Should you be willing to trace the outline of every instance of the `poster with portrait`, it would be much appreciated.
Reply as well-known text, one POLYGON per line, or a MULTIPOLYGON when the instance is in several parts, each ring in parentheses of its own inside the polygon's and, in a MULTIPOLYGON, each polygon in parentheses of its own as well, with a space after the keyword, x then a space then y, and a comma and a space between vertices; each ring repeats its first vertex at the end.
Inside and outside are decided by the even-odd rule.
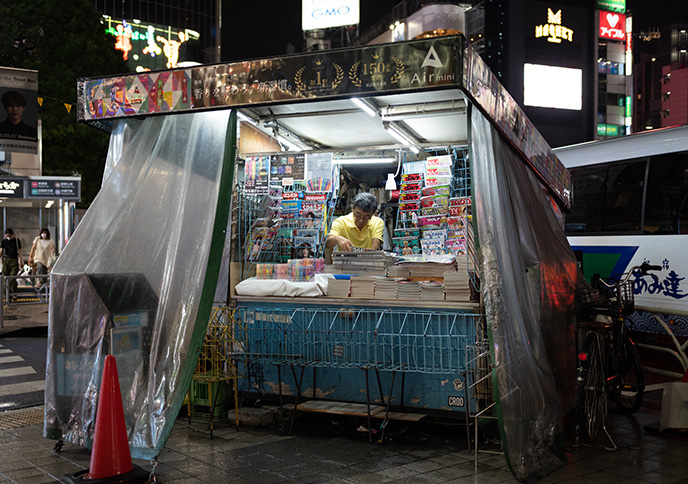
POLYGON ((38 144, 37 126, 38 122, 38 104, 37 99, 38 71, 30 70, 0 67, 0 100, 3 108, 0 112, 0 151, 37 154, 38 144))

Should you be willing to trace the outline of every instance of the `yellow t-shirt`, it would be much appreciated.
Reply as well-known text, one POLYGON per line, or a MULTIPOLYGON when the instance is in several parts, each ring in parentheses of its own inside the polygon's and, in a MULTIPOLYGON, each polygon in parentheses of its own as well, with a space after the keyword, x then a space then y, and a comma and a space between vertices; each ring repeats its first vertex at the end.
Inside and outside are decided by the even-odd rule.
POLYGON ((384 225, 383 220, 379 217, 373 216, 361 231, 357 228, 354 220, 353 211, 347 215, 339 217, 333 221, 329 234, 333 235, 342 236, 350 240, 354 246, 365 249, 370 248, 374 238, 383 241, 383 229, 384 225))

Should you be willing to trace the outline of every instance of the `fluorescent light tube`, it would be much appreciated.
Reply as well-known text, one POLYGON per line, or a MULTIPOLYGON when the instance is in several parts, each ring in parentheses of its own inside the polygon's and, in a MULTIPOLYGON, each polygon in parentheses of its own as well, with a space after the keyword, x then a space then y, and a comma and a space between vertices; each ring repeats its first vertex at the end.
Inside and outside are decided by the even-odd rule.
POLYGON ((374 164, 389 163, 396 162, 396 158, 341 158, 333 160, 333 164, 344 164, 348 165, 359 164, 374 164))
POLYGON ((368 104, 359 98, 355 97, 351 98, 352 102, 358 106, 358 107, 371 116, 376 116, 377 112, 368 104))
POLYGON ((254 126, 258 126, 258 122, 254 120, 245 114, 239 111, 237 111, 237 117, 246 122, 254 126))

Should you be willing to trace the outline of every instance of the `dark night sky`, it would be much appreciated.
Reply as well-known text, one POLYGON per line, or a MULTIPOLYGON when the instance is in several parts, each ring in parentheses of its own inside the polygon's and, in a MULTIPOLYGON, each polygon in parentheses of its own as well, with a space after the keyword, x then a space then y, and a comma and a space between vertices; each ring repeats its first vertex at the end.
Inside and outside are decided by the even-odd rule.
MULTIPOLYGON (((245 0, 240 3, 233 1, 223 1, 222 61, 231 61, 280 55, 286 53, 286 45, 290 42, 296 46, 298 52, 301 48, 303 40, 301 29, 301 2, 297 0, 274 2, 265 2, 258 0, 245 0)), ((650 27, 660 27, 681 20, 688 22, 688 0, 627 0, 627 8, 634 13, 634 30, 638 31, 650 27)), ((361 19, 360 26, 361 32, 391 12, 393 7, 401 0, 361 0, 361 19)))
POLYGON ((688 0, 626 0, 627 9, 633 13, 633 30, 636 31, 650 27, 660 27, 681 21, 688 22, 688 0))
MULTIPOLYGON (((300 50, 303 40, 301 28, 301 0, 273 2, 265 2, 258 0, 243 0, 238 8, 236 1, 223 1, 222 52, 223 61, 230 61, 279 55, 286 53, 286 45, 290 42, 300 50), (240 8, 240 13, 235 9, 240 8)), ((362 31, 391 12, 393 7, 401 0, 361 0, 361 18, 360 27, 362 31)))

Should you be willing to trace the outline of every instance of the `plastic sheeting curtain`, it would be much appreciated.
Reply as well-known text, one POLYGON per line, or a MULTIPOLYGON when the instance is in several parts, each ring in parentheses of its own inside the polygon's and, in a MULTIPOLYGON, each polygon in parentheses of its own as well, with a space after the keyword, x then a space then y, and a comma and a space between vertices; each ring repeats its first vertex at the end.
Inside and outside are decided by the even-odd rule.
POLYGON ((147 459, 161 452, 189 386, 211 309, 225 236, 234 160, 236 115, 228 110, 147 118, 127 136, 107 179, 52 271, 45 400, 45 436, 88 446, 93 435, 99 384, 105 355, 115 354, 132 456, 147 459))
POLYGON ((471 144, 474 175, 474 201, 481 258, 481 283, 493 352, 495 393, 504 449, 510 468, 517 479, 524 481, 543 477, 564 464, 563 447, 564 443, 563 416, 572 408, 576 381, 575 366, 575 345, 573 327, 573 304, 576 276, 576 261, 560 226, 551 199, 534 174, 476 108, 471 113, 471 144))

